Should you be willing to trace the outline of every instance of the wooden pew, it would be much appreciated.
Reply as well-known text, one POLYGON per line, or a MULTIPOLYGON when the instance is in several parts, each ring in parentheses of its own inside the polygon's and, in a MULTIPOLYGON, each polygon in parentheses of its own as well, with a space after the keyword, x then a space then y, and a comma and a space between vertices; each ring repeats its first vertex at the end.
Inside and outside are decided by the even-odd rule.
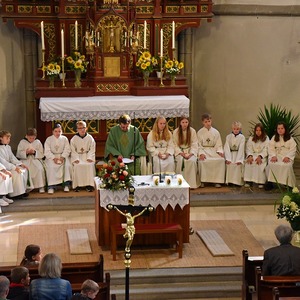
MULTIPOLYGON (((93 280, 99 284, 100 288, 99 294, 96 299, 99 300, 109 300, 110 296, 110 274, 105 272, 105 282, 104 279, 104 259, 101 253, 97 262, 78 263, 62 263, 62 271, 61 278, 69 280, 72 286, 73 292, 79 292, 82 283, 87 279, 93 280)), ((10 275, 11 271, 15 266, 5 266, 0 268, 0 275, 4 275, 10 279, 10 275)), ((37 267, 29 267, 29 273, 32 280, 40 278, 37 267)))
POLYGON ((288 294, 288 291, 291 287, 291 289, 295 289, 297 286, 300 290, 300 276, 262 276, 261 269, 262 268, 258 267, 256 269, 256 278, 257 300, 273 300, 273 288, 276 287, 281 291, 285 291, 285 294, 288 294))
POLYGON ((273 300, 300 300, 300 286, 295 286, 297 287, 291 287, 287 288, 283 287, 274 287, 273 290, 273 300))
POLYGON ((263 260, 263 256, 249 256, 249 254, 247 250, 243 250, 242 253, 243 257, 242 272, 243 270, 242 281, 242 299, 245 300, 251 300, 253 299, 253 295, 256 291, 256 282, 255 271, 256 267, 261 267, 262 265, 263 260))

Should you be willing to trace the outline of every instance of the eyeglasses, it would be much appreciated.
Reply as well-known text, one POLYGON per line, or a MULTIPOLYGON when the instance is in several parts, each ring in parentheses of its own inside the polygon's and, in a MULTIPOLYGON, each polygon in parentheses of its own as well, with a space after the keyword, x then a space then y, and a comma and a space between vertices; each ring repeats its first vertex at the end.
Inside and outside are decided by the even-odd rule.
POLYGON ((82 128, 76 128, 79 130, 87 128, 85 127, 80 127, 82 128))

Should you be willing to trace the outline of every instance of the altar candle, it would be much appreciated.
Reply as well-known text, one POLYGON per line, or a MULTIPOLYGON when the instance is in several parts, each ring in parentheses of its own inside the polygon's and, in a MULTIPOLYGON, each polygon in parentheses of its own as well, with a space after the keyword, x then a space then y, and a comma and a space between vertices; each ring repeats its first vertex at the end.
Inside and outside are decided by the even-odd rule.
POLYGON ((62 28, 61 33, 61 57, 64 57, 64 31, 62 28))
POLYGON ((75 24, 75 50, 78 50, 78 22, 76 19, 75 24))
POLYGON ((127 33, 125 30, 124 37, 124 45, 126 48, 127 44, 127 33))
POLYGON ((89 35, 88 31, 86 31, 85 38, 85 45, 88 46, 89 44, 89 35))
POLYGON ((176 22, 172 21, 172 49, 175 49, 175 23, 176 22))
POLYGON ((147 24, 146 19, 144 22, 144 49, 146 49, 146 38, 147 24))
POLYGON ((100 44, 100 33, 98 30, 97 35, 97 45, 99 48, 100 44))
POLYGON ((163 29, 161 29, 160 34, 161 39, 160 40, 161 43, 160 48, 160 57, 163 57, 163 29))
POLYGON ((45 22, 41 21, 41 36, 42 50, 45 50, 45 46, 44 35, 44 23, 45 22))

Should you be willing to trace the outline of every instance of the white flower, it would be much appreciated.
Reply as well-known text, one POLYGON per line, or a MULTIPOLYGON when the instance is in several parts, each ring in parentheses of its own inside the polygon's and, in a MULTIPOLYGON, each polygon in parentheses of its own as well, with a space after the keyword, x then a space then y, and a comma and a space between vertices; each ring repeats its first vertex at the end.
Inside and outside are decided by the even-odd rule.
POLYGON ((292 193, 299 193, 299 191, 297 187, 295 187, 292 189, 292 193))

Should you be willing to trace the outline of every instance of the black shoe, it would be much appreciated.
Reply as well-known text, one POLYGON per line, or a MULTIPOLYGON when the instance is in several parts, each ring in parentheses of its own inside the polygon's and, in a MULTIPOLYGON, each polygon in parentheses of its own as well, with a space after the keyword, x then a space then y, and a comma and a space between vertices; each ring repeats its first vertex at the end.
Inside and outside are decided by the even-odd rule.
POLYGON ((75 192, 79 192, 80 191, 80 187, 77 186, 74 190, 75 192))
POLYGON ((267 182, 264 187, 265 191, 269 191, 273 189, 274 187, 273 183, 271 182, 267 182))
POLYGON ((24 193, 22 196, 21 194, 22 198, 27 198, 29 195, 29 193, 24 193))
POLYGON ((95 189, 91 186, 86 186, 86 191, 91 192, 95 191, 93 190, 95 189))

